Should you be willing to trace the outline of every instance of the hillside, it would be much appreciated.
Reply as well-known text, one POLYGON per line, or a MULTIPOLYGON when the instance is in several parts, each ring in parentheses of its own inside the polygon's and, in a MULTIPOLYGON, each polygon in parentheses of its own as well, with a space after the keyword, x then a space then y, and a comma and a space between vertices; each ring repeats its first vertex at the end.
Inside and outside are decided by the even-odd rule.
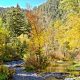
MULTIPOLYGON (((9 9, 13 8, 13 6, 11 7, 6 7, 8 8, 0 7, 0 15, 1 17, 6 14, 6 13, 9 9)), ((24 12, 27 11, 25 9, 21 9, 23 13, 24 12)))
POLYGON ((7 8, 0 7, 0 16, 3 12, 4 14, 7 8))
POLYGON ((51 20, 52 21, 56 19, 55 18, 59 17, 59 9, 58 8, 59 4, 59 0, 48 0, 47 2, 41 5, 36 8, 34 8, 33 12, 37 14, 38 14, 40 21, 43 25, 44 26, 49 24, 51 20))
MULTIPOLYGON (((59 0, 48 0, 47 2, 41 5, 36 8, 33 9, 33 13, 37 14, 39 18, 39 20, 43 25, 44 26, 48 25, 51 21, 55 20, 55 18, 59 17, 59 9, 58 8, 59 4, 59 0)), ((3 14, 8 10, 11 8, 6 8, 0 7, 0 14, 2 17, 2 13, 3 14)), ((26 11, 22 9, 24 13, 26 11)))

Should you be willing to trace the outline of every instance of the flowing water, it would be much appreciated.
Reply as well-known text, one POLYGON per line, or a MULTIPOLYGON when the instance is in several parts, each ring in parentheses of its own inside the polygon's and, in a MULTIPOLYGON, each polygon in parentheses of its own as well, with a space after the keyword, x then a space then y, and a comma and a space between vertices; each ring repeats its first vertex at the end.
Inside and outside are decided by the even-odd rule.
POLYGON ((27 72, 26 72, 24 67, 22 67, 20 66, 24 64, 25 63, 21 60, 17 60, 19 61, 15 61, 7 62, 5 66, 9 67, 10 68, 15 69, 15 74, 13 76, 13 80, 76 80, 72 78, 64 78, 70 74, 66 73, 66 67, 69 66, 69 63, 65 62, 66 63, 61 62, 57 63, 54 65, 52 66, 54 67, 49 67, 46 71, 46 72, 41 75, 36 74, 38 73, 35 73, 31 72, 33 73, 27 72))

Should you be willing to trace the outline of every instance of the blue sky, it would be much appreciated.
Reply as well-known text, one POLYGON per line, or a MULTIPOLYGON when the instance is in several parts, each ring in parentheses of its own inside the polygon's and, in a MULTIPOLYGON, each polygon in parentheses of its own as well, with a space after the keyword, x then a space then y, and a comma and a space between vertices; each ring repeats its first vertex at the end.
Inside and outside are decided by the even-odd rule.
POLYGON ((47 1, 48 0, 0 0, 0 7, 5 7, 16 6, 17 2, 19 4, 21 8, 26 8, 27 4, 30 4, 33 9, 34 6, 38 6, 43 3, 47 1))

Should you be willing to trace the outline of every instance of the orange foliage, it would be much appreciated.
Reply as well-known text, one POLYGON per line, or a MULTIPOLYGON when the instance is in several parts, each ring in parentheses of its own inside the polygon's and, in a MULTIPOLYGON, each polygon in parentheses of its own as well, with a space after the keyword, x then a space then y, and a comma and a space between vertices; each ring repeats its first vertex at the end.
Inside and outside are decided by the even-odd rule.
POLYGON ((42 35, 42 30, 38 20, 38 17, 36 13, 35 15, 30 11, 28 9, 26 15, 28 20, 31 25, 31 32, 30 33, 31 35, 30 48, 32 48, 33 51, 41 47, 41 45, 43 42, 43 35, 42 37, 43 33, 42 35))

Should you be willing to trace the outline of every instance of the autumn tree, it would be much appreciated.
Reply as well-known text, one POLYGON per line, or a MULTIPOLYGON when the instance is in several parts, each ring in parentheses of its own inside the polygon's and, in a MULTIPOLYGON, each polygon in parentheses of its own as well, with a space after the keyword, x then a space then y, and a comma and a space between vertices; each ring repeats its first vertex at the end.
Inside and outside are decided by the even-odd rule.
POLYGON ((41 70, 45 69, 49 64, 48 59, 47 61, 47 57, 48 56, 44 55, 44 50, 43 49, 45 40, 44 39, 44 30, 41 26, 38 21, 38 16, 34 14, 30 11, 28 9, 26 16, 27 14, 27 18, 29 22, 31 25, 31 30, 29 34, 30 34, 30 38, 28 39, 30 39, 28 51, 28 54, 24 55, 24 58, 26 62, 25 61, 26 67, 27 69, 40 71, 41 70), (35 61, 32 61, 33 60, 35 61))
POLYGON ((45 29, 41 29, 41 27, 38 21, 38 16, 37 16, 33 14, 29 11, 27 11, 27 17, 31 25, 31 30, 30 34, 31 36, 32 42, 34 46, 35 47, 39 48, 42 47, 44 42, 42 41, 44 41, 43 38, 43 30, 45 29))
MULTIPOLYGON (((66 17, 66 20, 64 24, 63 21, 59 20, 56 21, 54 25, 55 31, 55 39, 59 45, 59 49, 65 53, 71 52, 70 53, 74 53, 76 49, 79 50, 80 46, 80 41, 79 43, 80 39, 80 29, 79 24, 80 26, 79 22, 80 24, 80 19, 79 14, 75 13, 77 14, 73 13, 69 13, 66 17)), ((72 55, 74 54, 70 54, 72 55)), ((75 54, 76 56, 76 53, 75 54)))
POLYGON ((80 13, 80 0, 60 0, 59 6, 58 7, 60 11, 62 16, 64 16, 61 18, 65 19, 65 18, 68 13, 80 13))
POLYGON ((10 35, 9 37, 9 32, 7 28, 3 27, 2 18, 0 21, 0 60, 5 53, 6 56, 6 49, 8 48, 6 48, 9 41, 10 35))

